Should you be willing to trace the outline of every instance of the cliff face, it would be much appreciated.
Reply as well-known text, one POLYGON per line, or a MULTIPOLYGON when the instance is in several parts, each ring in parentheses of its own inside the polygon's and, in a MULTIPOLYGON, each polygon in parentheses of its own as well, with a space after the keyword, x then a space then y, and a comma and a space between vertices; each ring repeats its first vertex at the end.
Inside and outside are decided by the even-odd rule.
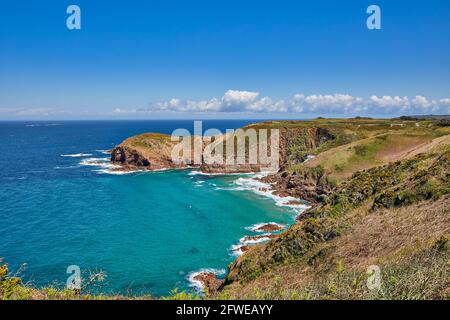
MULTIPOLYGON (((248 154, 246 154, 246 162, 242 164, 230 164, 208 163, 203 158, 201 164, 197 165, 193 165, 193 161, 192 156, 188 156, 184 161, 175 163, 172 159, 171 152, 176 143, 170 140, 170 136, 158 134, 144 134, 129 138, 113 149, 111 155, 111 161, 116 164, 119 164, 127 168, 137 168, 151 170, 166 168, 183 168, 190 165, 199 167, 203 172, 214 173, 239 173, 258 172, 263 170, 269 165, 257 163, 251 165, 248 160, 248 154)), ((327 128, 288 128, 280 127, 279 152, 279 166, 283 168, 290 164, 303 162, 306 158, 308 151, 316 148, 327 141, 334 139, 333 134, 327 128)), ((225 146, 228 138, 224 138, 225 146)), ((208 142, 204 142, 203 149, 205 146, 208 142)))
POLYGON ((264 177, 261 181, 272 184, 274 190, 274 194, 285 197, 289 196, 307 201, 312 204, 323 202, 327 195, 331 193, 334 189, 334 184, 328 180, 323 169, 319 168, 310 169, 306 170, 298 169, 294 171, 283 170, 275 174, 264 177))
MULTIPOLYGON (((326 195, 331 191, 333 187, 326 178, 324 172, 320 170, 298 170, 291 172, 287 169, 294 165, 303 163, 308 158, 310 153, 315 151, 324 144, 336 138, 336 134, 328 128, 314 127, 296 127, 292 128, 279 126, 279 145, 278 165, 280 169, 275 173, 263 178, 264 182, 272 184, 277 195, 295 197, 309 202, 313 204, 321 202, 326 195)), ((193 164, 192 156, 188 156, 184 161, 175 163, 172 159, 171 152, 176 144, 170 140, 169 136, 154 134, 142 134, 128 139, 113 149, 111 155, 111 161, 115 164, 120 164, 123 168, 131 170, 141 169, 146 170, 155 170, 175 168, 198 167, 202 172, 214 174, 229 173, 244 173, 266 171, 273 170, 268 165, 259 163, 253 164, 248 163, 248 154, 246 154, 246 164, 226 164, 210 163, 202 159, 202 163, 198 165, 193 164)), ((230 138, 224 137, 224 150, 230 138)), ((255 130, 266 128, 264 125, 255 130)))
POLYGON ((320 167, 310 170, 299 169, 295 170, 291 170, 292 167, 303 163, 309 160, 318 149, 326 143, 336 139, 336 135, 330 128, 311 127, 307 128, 283 128, 281 137, 280 150, 280 169, 278 172, 263 178, 263 182, 272 184, 276 195, 285 196, 290 196, 304 200, 314 204, 322 201, 324 197, 332 191, 333 187, 332 183, 327 179, 325 173, 320 167))
POLYGON ((125 169, 133 170, 137 169, 148 170, 155 170, 175 168, 185 168, 188 164, 187 160, 176 163, 173 163, 171 153, 176 143, 176 142, 171 141, 170 136, 159 134, 144 134, 129 138, 111 150, 111 162, 120 165, 125 169))
POLYGON ((305 128, 284 128, 282 129, 280 154, 282 161, 281 163, 283 167, 304 162, 307 158, 309 152, 316 149, 325 143, 336 138, 336 136, 331 129, 318 127, 309 127, 305 128))
POLYGON ((112 150, 111 155, 111 160, 113 163, 130 166, 135 167, 141 167, 146 168, 150 167, 150 160, 144 157, 135 149, 125 146, 117 146, 112 150))

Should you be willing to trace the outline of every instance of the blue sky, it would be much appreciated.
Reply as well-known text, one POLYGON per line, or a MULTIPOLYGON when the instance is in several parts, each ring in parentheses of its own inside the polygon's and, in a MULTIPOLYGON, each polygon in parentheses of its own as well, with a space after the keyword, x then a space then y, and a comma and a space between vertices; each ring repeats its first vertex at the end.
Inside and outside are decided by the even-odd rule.
POLYGON ((143 1, 64 0, 22 1, 2 1, 0 8, 0 120, 26 119, 195 118, 252 118, 329 116, 374 115, 382 116, 411 113, 450 113, 450 1, 363 0, 271 1, 210 1, 143 1), (382 11, 382 30, 368 30, 366 26, 366 9, 371 4, 378 4, 382 11), (66 28, 66 8, 74 3, 81 8, 82 29, 70 31, 66 28))

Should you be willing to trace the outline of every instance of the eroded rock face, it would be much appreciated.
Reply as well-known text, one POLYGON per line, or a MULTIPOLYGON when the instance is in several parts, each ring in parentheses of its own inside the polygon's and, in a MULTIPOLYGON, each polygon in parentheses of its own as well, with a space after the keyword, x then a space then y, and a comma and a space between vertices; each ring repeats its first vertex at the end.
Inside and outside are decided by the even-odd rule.
POLYGON ((119 146, 114 148, 111 152, 111 161, 118 164, 131 166, 138 167, 150 167, 151 164, 150 161, 143 156, 135 149, 130 148, 125 146, 119 146))
POLYGON ((211 272, 203 272, 196 275, 193 278, 193 279, 200 282, 207 291, 209 293, 213 293, 218 291, 223 283, 223 280, 217 279, 217 277, 215 273, 211 272))
POLYGON ((289 165, 304 162, 307 156, 307 151, 317 148, 325 142, 335 139, 334 135, 328 128, 320 128, 312 127, 310 128, 294 128, 284 129, 281 131, 280 152, 280 165, 282 168, 289 165))
POLYGON ((333 186, 328 182, 323 174, 311 172, 295 172, 281 171, 276 174, 261 178, 263 182, 272 184, 274 190, 274 194, 277 195, 287 197, 289 196, 307 201, 313 204, 323 202, 326 196, 333 191, 333 186))
POLYGON ((185 168, 188 164, 185 162, 174 163, 172 160, 170 152, 172 147, 171 145, 162 145, 161 148, 148 148, 148 149, 129 146, 124 143, 117 146, 111 151, 111 162, 120 165, 124 170, 128 169, 132 170, 136 169, 153 170, 185 168))
MULTIPOLYGON (((246 163, 242 164, 216 163, 210 164, 202 161, 202 164, 192 165, 192 155, 188 155, 183 161, 175 163, 172 159, 172 150, 176 146, 177 142, 172 142, 170 136, 157 134, 144 134, 129 138, 119 145, 114 148, 111 152, 111 161, 116 164, 119 164, 126 168, 135 168, 153 170, 168 168, 184 168, 188 166, 199 167, 204 173, 245 173, 265 171, 271 171, 275 167, 279 167, 281 172, 290 164, 304 161, 307 151, 317 147, 321 144, 335 137, 332 134, 328 129, 322 128, 286 128, 280 127, 280 134, 278 163, 263 164, 259 163, 254 164, 246 163)), ((296 187, 300 181, 294 179, 286 184, 286 189, 291 189, 296 187)), ((291 195, 289 191, 286 191, 287 195, 291 195)), ((277 181, 275 177, 271 180, 277 181)), ((205 142, 202 147, 205 148, 205 142)))

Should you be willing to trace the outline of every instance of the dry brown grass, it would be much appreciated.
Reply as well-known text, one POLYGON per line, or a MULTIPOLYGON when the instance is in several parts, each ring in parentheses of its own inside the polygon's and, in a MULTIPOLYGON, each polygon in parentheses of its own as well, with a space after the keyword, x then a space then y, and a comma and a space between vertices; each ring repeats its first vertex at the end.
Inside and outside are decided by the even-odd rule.
POLYGON ((220 297, 225 298, 250 299, 319 299, 338 298, 363 299, 370 298, 403 299, 441 298, 445 296, 445 275, 449 270, 445 258, 429 256, 436 253, 430 249, 444 235, 450 236, 450 197, 446 196, 436 201, 428 201, 405 207, 370 211, 368 203, 358 208, 349 211, 343 220, 336 223, 346 226, 342 235, 328 242, 319 244, 301 259, 285 265, 277 266, 253 280, 246 283, 232 283, 220 297), (378 265, 385 269, 387 280, 397 279, 402 284, 386 283, 387 290, 373 294, 364 286, 366 268, 371 265, 378 265))
POLYGON ((378 210, 365 215, 364 212, 368 212, 367 208, 361 207, 350 212, 348 224, 352 226, 341 236, 328 243, 322 246, 333 252, 334 259, 341 260, 350 268, 360 269, 372 264, 382 264, 386 262, 391 262, 404 255, 419 250, 421 246, 427 246, 430 241, 434 242, 443 234, 450 234, 450 197, 446 196, 436 201, 428 201, 405 207, 378 210))

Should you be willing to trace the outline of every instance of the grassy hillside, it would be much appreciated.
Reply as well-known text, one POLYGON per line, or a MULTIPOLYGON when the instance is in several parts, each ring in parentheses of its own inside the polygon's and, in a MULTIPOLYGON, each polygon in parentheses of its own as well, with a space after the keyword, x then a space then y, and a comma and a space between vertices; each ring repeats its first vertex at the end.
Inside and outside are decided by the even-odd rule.
MULTIPOLYGON (((397 154, 394 140, 387 144, 380 142, 382 147, 370 152, 373 168, 355 172, 348 178, 342 181, 339 170, 326 166, 329 160, 321 153, 316 159, 339 180, 335 191, 321 204, 303 216, 300 221, 279 237, 265 245, 255 246, 231 264, 226 286, 220 297, 239 298, 326 298, 392 298, 396 299, 411 298, 449 298, 449 271, 448 240, 450 236, 450 136, 444 136, 425 144, 420 140, 414 145, 419 146, 421 153, 414 152, 404 153, 402 160, 383 165, 377 161, 381 150, 393 150, 397 154), (371 264, 381 267, 383 281, 382 290, 371 291, 366 287, 367 269, 371 264)), ((330 154, 341 160, 348 155, 349 149, 368 143, 366 138, 359 143, 328 150, 330 154)), ((399 139, 402 147, 409 140, 409 133, 399 139)), ((378 135, 368 139, 377 139, 378 135)), ((428 137, 432 134, 424 133, 428 137)))

